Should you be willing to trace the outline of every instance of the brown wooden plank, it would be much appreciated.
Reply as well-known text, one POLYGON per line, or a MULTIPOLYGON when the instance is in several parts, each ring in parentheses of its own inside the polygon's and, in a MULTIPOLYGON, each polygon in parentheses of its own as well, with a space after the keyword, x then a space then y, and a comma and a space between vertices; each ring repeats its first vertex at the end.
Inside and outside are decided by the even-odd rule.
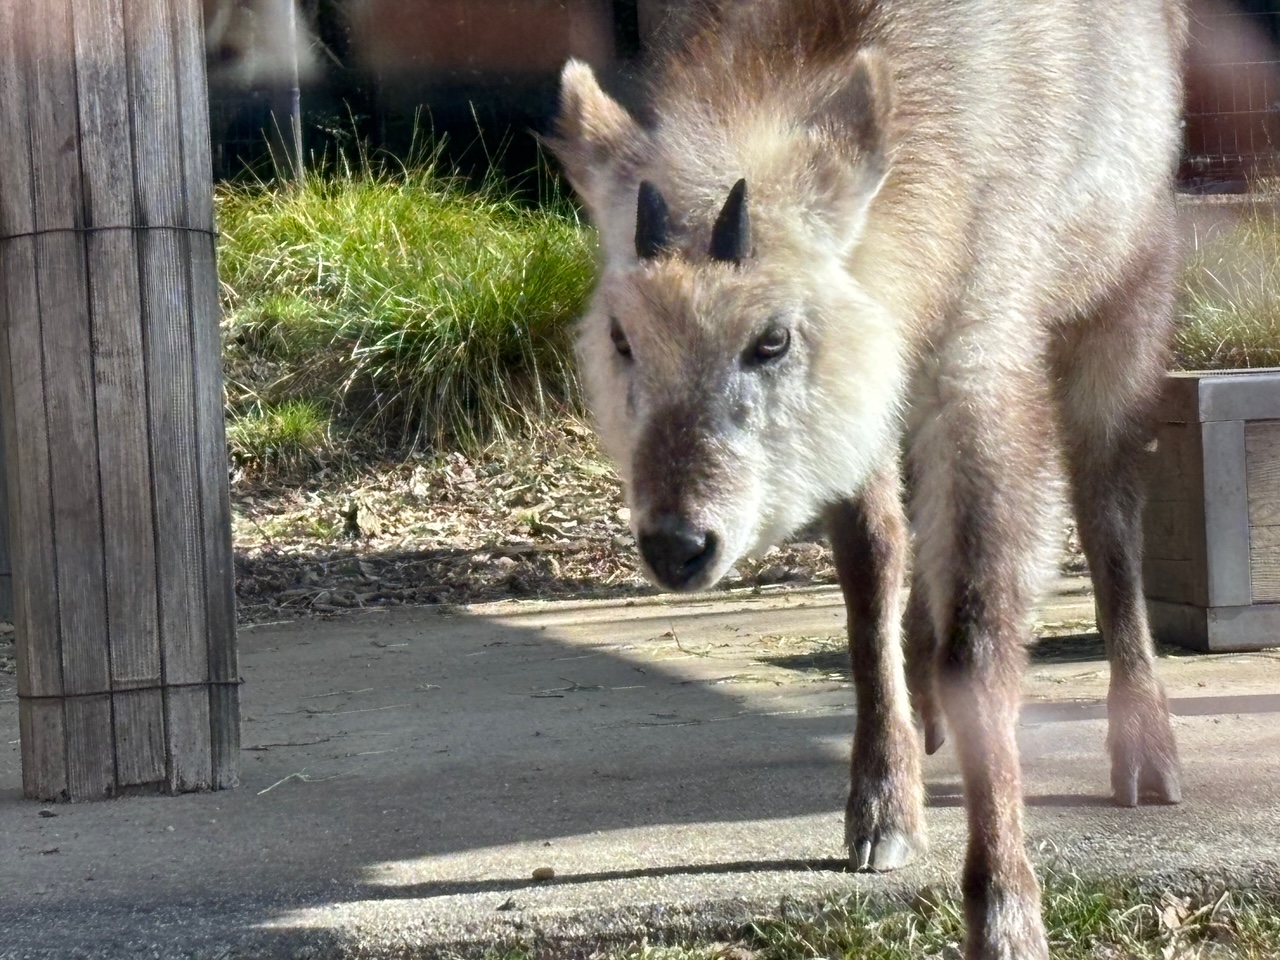
POLYGON ((68 698, 64 706, 67 747, 67 772, 68 792, 73 799, 79 800, 104 798, 114 794, 116 785, 115 764, 115 747, 110 694, 100 696, 68 698))
POLYGON ((1160 421, 1165 422, 1199 423, 1200 419, 1199 375, 1191 373, 1172 373, 1166 376, 1158 414, 1160 421))
POLYGON ((158 690, 118 692, 112 696, 117 756, 117 778, 120 786, 167 785, 164 714, 163 694, 158 690), (146 742, 136 742, 140 738, 146 742))
POLYGON ((135 180, 138 222, 151 226, 184 224, 184 205, 181 150, 176 148, 183 143, 182 117, 180 113, 176 80, 175 50, 170 8, 177 5, 174 0, 130 0, 125 6, 126 30, 131 40, 128 67, 132 110, 135 180))
MULTIPOLYGON (((96 410, 99 423, 110 426, 110 436, 100 444, 100 485, 105 535, 105 566, 112 689, 160 685, 162 673, 158 616, 156 541, 152 494, 145 376, 136 242, 130 233, 112 231, 89 236, 88 249, 96 342, 95 373, 96 410)), ((164 717, 160 690, 151 690, 152 707, 114 716, 119 768, 146 770, 166 760, 162 742, 155 756, 127 757, 127 750, 154 748, 148 729, 132 730, 127 726, 139 718, 164 717)))
POLYGON ((29 799, 48 800, 64 800, 69 798, 67 772, 64 702, 60 700, 38 700, 20 699, 19 704, 19 721, 22 761, 23 795, 29 799))
MULTIPOLYGON (((93 317, 96 415, 100 424, 110 424, 110 433, 100 445, 99 474, 105 535, 105 568, 112 686, 116 689, 161 683, 161 663, 157 607, 155 546, 137 246, 132 231, 106 230, 87 236, 90 302, 93 317)), ((134 188, 131 164, 121 162, 131 151, 126 42, 121 0, 107 0, 75 7, 77 71, 83 171, 90 227, 116 227, 133 223, 134 188)), ((165 747, 152 736, 153 721, 164 718, 160 690, 121 700, 132 708, 115 714, 117 765, 130 785, 163 778, 165 747), (153 751, 146 756, 133 756, 135 750, 153 751), (152 701, 145 707, 138 703, 139 698, 152 701)))
MULTIPOLYGON (((229 490, 226 450, 219 305, 213 232, 214 222, 206 81, 199 6, 194 1, 174 4, 178 98, 183 119, 181 130, 186 225, 211 235, 190 235, 189 240, 197 451, 199 458, 200 491, 209 671, 214 681, 238 681, 229 490)), ((235 686, 216 686, 211 690, 210 713, 214 786, 227 787, 237 783, 240 742, 239 692, 235 686)))
POLYGON ((110 680, 107 643, 101 507, 97 483, 97 439, 83 242, 74 234, 56 233, 39 237, 36 244, 41 305, 51 485, 53 497, 53 528, 65 693, 95 693, 108 691, 110 680))
MULTIPOLYGON (((183 187, 182 149, 184 126, 178 87, 174 24, 169 0, 132 0, 126 7, 126 26, 135 51, 128 64, 133 108, 135 187, 140 221, 153 227, 139 239, 152 463, 157 527, 161 534, 157 543, 159 614, 165 685, 201 683, 209 677, 200 477, 194 389, 189 240, 185 232, 154 227, 186 227, 187 205, 183 187)), ((165 688, 165 709, 169 788, 176 791, 204 788, 212 785, 208 687, 165 688)))

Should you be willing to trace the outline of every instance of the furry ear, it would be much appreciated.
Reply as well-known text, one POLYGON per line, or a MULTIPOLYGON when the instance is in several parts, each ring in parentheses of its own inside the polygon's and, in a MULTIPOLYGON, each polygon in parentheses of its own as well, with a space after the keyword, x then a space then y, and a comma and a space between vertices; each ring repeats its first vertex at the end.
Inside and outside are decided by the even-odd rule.
POLYGON ((867 209, 884 182, 889 168, 889 131, 893 109, 890 73, 882 53, 873 47, 860 49, 855 55, 845 82, 818 104, 810 119, 811 136, 818 155, 814 168, 815 186, 824 203, 821 209, 841 249, 850 248, 861 235, 867 209))
POLYGON ((580 60, 570 59, 562 70, 559 111, 554 124, 554 134, 545 141, 552 153, 560 162, 570 182, 596 218, 603 206, 609 178, 619 164, 635 152, 643 137, 641 130, 629 113, 601 88, 591 68, 580 60))
POLYGON ((883 55, 877 48, 863 48, 856 53, 847 81, 821 106, 815 121, 835 127, 856 150, 860 161, 881 176, 887 163, 889 125, 893 107, 890 74, 883 55))

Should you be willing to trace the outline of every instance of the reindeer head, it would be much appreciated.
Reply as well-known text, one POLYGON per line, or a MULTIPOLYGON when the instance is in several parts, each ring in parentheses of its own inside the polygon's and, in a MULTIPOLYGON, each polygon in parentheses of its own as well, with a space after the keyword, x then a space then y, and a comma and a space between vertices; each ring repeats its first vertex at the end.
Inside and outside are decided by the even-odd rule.
POLYGON ((886 311, 861 285, 855 271, 872 202, 886 177, 887 80, 876 56, 858 54, 838 86, 814 92, 796 120, 773 108, 715 117, 693 104, 660 116, 654 129, 644 129, 598 86, 589 68, 571 61, 564 72, 557 136, 550 144, 600 230, 603 262, 599 283, 579 329, 578 352, 588 399, 603 440, 628 487, 633 527, 649 577, 667 588, 693 590, 713 585, 742 555, 761 551, 811 518, 824 505, 856 491, 892 448, 901 385, 901 336, 886 311))

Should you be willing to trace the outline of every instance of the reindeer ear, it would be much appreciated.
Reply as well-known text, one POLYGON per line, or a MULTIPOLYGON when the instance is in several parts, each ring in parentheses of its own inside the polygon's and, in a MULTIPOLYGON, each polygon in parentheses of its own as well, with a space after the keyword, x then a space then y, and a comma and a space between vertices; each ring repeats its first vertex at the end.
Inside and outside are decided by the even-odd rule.
POLYGON ((554 124, 554 134, 545 141, 551 151, 561 163, 570 182, 595 216, 601 210, 610 177, 619 161, 632 151, 643 135, 639 127, 627 111, 601 88, 591 68, 581 61, 570 59, 562 70, 559 111, 554 124))
POLYGON ((815 191, 819 196, 821 216, 828 223, 836 243, 842 249, 850 248, 861 235, 867 209, 885 181, 889 167, 889 130, 893 111, 891 79, 883 54, 877 48, 864 48, 856 54, 845 82, 819 105, 811 116, 810 131, 816 154, 814 167, 815 191))

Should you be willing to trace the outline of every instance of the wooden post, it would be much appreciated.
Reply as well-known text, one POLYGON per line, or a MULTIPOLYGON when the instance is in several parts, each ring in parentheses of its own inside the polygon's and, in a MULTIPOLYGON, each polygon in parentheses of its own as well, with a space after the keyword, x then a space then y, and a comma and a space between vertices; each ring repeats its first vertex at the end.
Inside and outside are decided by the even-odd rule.
POLYGON ((0 5, 0 405, 8 480, 24 791, 27 797, 89 799, 136 789, 179 791, 234 785, 239 744, 237 674, 206 94, 200 0, 5 0, 0 5))

